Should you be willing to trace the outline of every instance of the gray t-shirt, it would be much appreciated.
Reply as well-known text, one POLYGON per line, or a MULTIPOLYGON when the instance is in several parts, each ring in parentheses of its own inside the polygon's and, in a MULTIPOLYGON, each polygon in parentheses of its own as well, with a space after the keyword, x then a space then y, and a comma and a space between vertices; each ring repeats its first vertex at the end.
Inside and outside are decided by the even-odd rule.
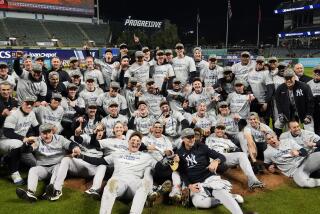
POLYGON ((231 105, 229 106, 231 113, 238 113, 242 119, 246 119, 248 116, 250 112, 250 106, 249 99, 249 95, 245 94, 239 94, 235 92, 233 92, 228 95, 227 102, 231 105))
POLYGON ((173 58, 172 63, 172 64, 174 71, 176 77, 182 81, 182 84, 184 84, 188 82, 189 77, 189 73, 192 72, 196 71, 196 67, 193 58, 192 58, 188 56, 184 56, 183 58, 179 58, 177 57, 173 58))
POLYGON ((205 67, 202 71, 201 69, 200 76, 201 80, 204 82, 205 86, 209 86, 213 87, 216 83, 217 84, 218 79, 223 78, 223 68, 220 66, 216 65, 214 69, 210 69, 209 67, 205 67))
POLYGON ((79 96, 83 98, 87 107, 88 103, 92 103, 96 102, 97 98, 98 100, 99 95, 103 94, 104 93, 102 89, 100 88, 95 88, 95 90, 93 91, 88 91, 86 87, 84 90, 80 92, 79 96))
POLYGON ((290 131, 285 132, 280 135, 280 140, 287 139, 291 139, 293 140, 299 145, 308 151, 311 152, 313 151, 313 148, 308 146, 307 143, 309 143, 314 142, 314 143, 319 141, 320 139, 320 137, 316 134, 313 132, 301 129, 301 134, 297 136, 294 137, 291 133, 290 131))
POLYGON ((171 64, 165 64, 159 65, 155 64, 154 67, 154 73, 152 77, 154 80, 155 81, 155 85, 160 89, 162 88, 162 84, 163 84, 165 78, 168 77, 173 77, 175 75, 171 64))
POLYGON ((151 145, 155 145, 158 150, 150 152, 151 156, 157 161, 158 161, 162 160, 164 155, 164 151, 169 150, 173 151, 172 144, 169 139, 169 138, 163 135, 159 138, 157 138, 150 134, 150 135, 143 137, 142 142, 147 146, 151 145))
POLYGON ((258 71, 254 70, 248 73, 248 82, 250 85, 253 93, 259 103, 264 103, 266 102, 267 90, 267 85, 273 84, 273 82, 270 74, 269 71, 266 70, 262 71, 258 71))
POLYGON ((49 106, 40 106, 36 108, 34 108, 34 111, 38 120, 40 124, 45 124, 47 123, 55 125, 58 129, 59 134, 62 130, 62 126, 61 123, 64 112, 63 108, 60 106, 58 106, 58 108, 54 110, 48 105, 49 106))
POLYGON ((233 65, 232 66, 232 71, 235 75, 235 78, 238 79, 242 79, 247 81, 249 72, 255 70, 256 64, 256 62, 251 60, 250 60, 248 64, 246 65, 242 65, 241 62, 237 63, 233 65))
POLYGON ((149 63, 144 61, 142 65, 140 65, 136 62, 131 65, 129 69, 125 72, 124 77, 128 77, 127 78, 133 77, 137 78, 139 84, 140 83, 144 88, 146 82, 149 78, 150 67, 149 63))
POLYGON ((294 140, 290 139, 284 139, 286 140, 281 140, 278 148, 273 148, 272 146, 268 145, 266 150, 264 152, 264 163, 268 164, 272 164, 272 163, 276 164, 278 168, 282 171, 282 173, 289 177, 292 177, 299 166, 304 159, 306 157, 297 156, 299 157, 294 157, 289 153, 293 150, 297 150, 301 149, 301 145, 300 147, 294 140))
POLYGON ((215 136, 215 134, 211 134, 210 136, 206 138, 205 144, 211 149, 216 151, 222 154, 227 152, 228 151, 233 148, 237 148, 237 147, 230 139, 220 138, 215 136))
POLYGON ((118 122, 120 122, 126 125, 128 124, 128 117, 120 114, 118 114, 118 116, 114 118, 109 115, 103 118, 101 121, 105 126, 106 128, 106 136, 109 137, 113 137, 114 135, 113 131, 114 125, 118 122))

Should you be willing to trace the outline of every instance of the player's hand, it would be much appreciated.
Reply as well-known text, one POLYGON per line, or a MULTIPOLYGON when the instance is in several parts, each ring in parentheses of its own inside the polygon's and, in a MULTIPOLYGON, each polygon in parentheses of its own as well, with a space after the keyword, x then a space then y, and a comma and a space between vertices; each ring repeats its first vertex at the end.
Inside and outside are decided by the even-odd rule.
POLYGON ((210 135, 211 133, 210 128, 207 128, 203 130, 203 135, 206 137, 210 135))
POLYGON ((74 157, 78 157, 81 153, 81 151, 79 147, 74 147, 76 148, 73 148, 71 156, 74 157))
POLYGON ((82 130, 81 125, 75 129, 75 136, 80 136, 82 132, 82 130))
POLYGON ((192 123, 195 124, 198 122, 198 118, 197 117, 193 117, 192 119, 192 123))
POLYGON ((298 150, 291 150, 290 153, 293 157, 298 157, 300 154, 298 150))
POLYGON ((216 173, 216 171, 220 162, 221 161, 216 160, 212 160, 214 161, 211 161, 208 167, 209 171, 213 173, 216 173))
POLYGON ((141 97, 142 96, 142 92, 140 91, 138 91, 135 93, 135 97, 141 97))
POLYGON ((84 118, 82 117, 80 117, 75 120, 78 121, 81 125, 84 121, 84 118))
POLYGON ((5 108, 2 112, 2 116, 6 116, 5 117, 10 115, 12 113, 8 110, 10 109, 5 108))
POLYGON ((249 94, 248 97, 249 102, 253 101, 255 98, 256 97, 252 94, 249 94))
POLYGON ((307 146, 311 148, 315 147, 316 145, 317 144, 312 141, 310 141, 306 143, 307 146))
POLYGON ((306 116, 304 120, 304 124, 306 124, 306 125, 311 123, 312 119, 312 117, 310 116, 306 116))
POLYGON ((139 37, 134 34, 133 37, 135 43, 139 43, 140 41, 139 37))
POLYGON ((156 150, 156 146, 153 144, 149 145, 147 147, 148 150, 152 151, 156 150))
POLYGON ((198 183, 194 184, 189 184, 188 188, 189 188, 191 192, 197 193, 200 192, 200 184, 198 183))
POLYGON ((273 164, 268 167, 268 171, 271 173, 275 173, 275 166, 273 164))
POLYGON ((180 162, 180 159, 178 155, 176 154, 173 159, 174 162, 180 162))
POLYGON ((16 57, 19 58, 21 58, 24 54, 24 52, 22 51, 17 51, 16 53, 16 57))
POLYGON ((166 156, 172 156, 174 154, 172 150, 165 150, 164 152, 166 156))

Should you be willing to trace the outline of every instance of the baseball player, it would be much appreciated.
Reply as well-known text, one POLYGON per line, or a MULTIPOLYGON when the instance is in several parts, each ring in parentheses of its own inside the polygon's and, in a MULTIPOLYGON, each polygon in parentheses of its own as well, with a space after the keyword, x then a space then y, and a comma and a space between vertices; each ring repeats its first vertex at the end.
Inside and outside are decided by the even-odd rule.
POLYGON ((147 105, 145 101, 139 101, 138 104, 138 110, 134 112, 134 114, 131 118, 129 122, 128 127, 130 129, 135 130, 139 132, 144 135, 148 135, 151 127, 156 119, 154 116, 149 114, 149 110, 147 105))
POLYGON ((189 128, 182 130, 181 137, 183 140, 182 147, 177 150, 180 159, 179 168, 180 175, 184 183, 191 191, 191 199, 195 207, 200 208, 208 208, 213 207, 220 203, 224 205, 232 214, 242 214, 243 212, 236 201, 229 192, 231 188, 231 183, 218 177, 216 174, 217 169, 226 161, 225 157, 221 154, 215 151, 210 149, 204 144, 195 143, 194 131, 189 128), (210 163, 210 158, 213 159, 210 163))
POLYGON ((189 79, 190 83, 194 77, 199 76, 196 71, 196 68, 194 60, 190 57, 185 55, 184 52, 184 45, 180 43, 177 43, 175 47, 176 52, 177 56, 176 57, 172 59, 172 64, 174 71, 176 77, 181 80, 183 85, 187 84, 189 79))
POLYGON ((80 92, 79 96, 83 98, 85 101, 87 107, 88 103, 94 102, 98 99, 99 95, 103 94, 103 90, 100 88, 95 86, 94 82, 94 78, 88 75, 86 81, 86 88, 80 92))
POLYGON ((164 81, 164 79, 172 80, 174 76, 175 75, 171 64, 165 62, 164 53, 164 51, 162 50, 158 50, 156 53, 156 61, 155 65, 151 67, 150 72, 151 77, 154 79, 156 87, 160 89, 161 88, 164 81))
POLYGON ((210 135, 210 136, 206 138, 206 144, 209 148, 214 150, 225 156, 226 160, 226 165, 231 167, 239 165, 242 170, 247 177, 248 179, 248 185, 249 189, 259 188, 264 187, 263 183, 260 181, 258 179, 255 175, 253 171, 249 160, 247 154, 240 152, 240 150, 230 139, 226 138, 225 139, 225 134, 226 126, 222 123, 217 123, 214 133, 210 135))
POLYGON ((56 178, 53 183, 49 185, 48 189, 47 198, 51 201, 55 201, 59 199, 62 195, 62 189, 64 181, 66 178, 68 173, 73 176, 90 177, 94 177, 92 188, 90 189, 99 190, 106 171, 106 165, 98 165, 100 166, 93 165, 81 159, 75 158, 74 157, 75 154, 80 154, 80 152, 91 157, 95 157, 99 158, 103 156, 103 153, 96 149, 99 149, 99 145, 95 144, 94 138, 97 140, 101 140, 104 135, 104 127, 102 123, 101 125, 97 125, 93 135, 85 134, 81 135, 81 128, 76 129, 75 133, 74 140, 77 146, 73 150, 73 155, 70 157, 64 157, 61 161, 60 165, 56 173, 56 178))
POLYGON ((88 103, 86 110, 86 114, 85 114, 74 119, 72 126, 73 129, 80 126, 81 125, 83 132, 83 133, 92 134, 93 134, 93 131, 98 123, 99 123, 101 119, 100 115, 97 114, 97 106, 95 102, 90 102, 92 103, 88 103))
POLYGON ((86 69, 84 73, 84 81, 88 80, 87 79, 87 76, 92 76, 90 77, 94 78, 94 83, 95 81, 96 86, 98 86, 102 89, 104 89, 104 78, 101 71, 95 68, 94 62, 94 58, 91 56, 87 56, 86 59, 86 69))
POLYGON ((61 133, 62 129, 62 127, 61 123, 64 112, 64 108, 60 105, 62 98, 61 94, 55 93, 56 94, 52 94, 52 97, 48 106, 40 106, 36 108, 34 108, 34 111, 38 120, 40 124, 44 124, 47 123, 55 125, 57 133, 61 133))
POLYGON ((109 103, 114 102, 118 103, 119 109, 119 113, 123 115, 126 115, 128 112, 127 102, 124 96, 123 96, 119 93, 120 91, 120 84, 117 82, 111 82, 109 92, 106 92, 100 95, 99 96, 96 101, 99 111, 102 116, 107 116, 107 111, 109 103))
POLYGON ((232 71, 235 75, 235 78, 238 79, 242 79, 246 81, 248 80, 248 76, 249 72, 255 70, 256 62, 250 59, 250 53, 247 51, 245 51, 241 53, 241 55, 240 62, 236 63, 237 64, 232 65, 232 71))
POLYGON ((235 75, 236 74, 232 73, 232 68, 228 66, 227 66, 223 68, 223 74, 222 78, 218 79, 218 80, 217 84, 214 87, 217 92, 221 94, 222 100, 225 100, 230 93, 234 92, 234 83, 236 79, 235 80, 235 75))
POLYGON ((118 107, 118 103, 114 102, 110 102, 108 107, 108 111, 109 115, 105 117, 101 120, 101 123, 104 124, 104 125, 106 129, 106 136, 108 137, 112 137, 114 136, 113 129, 115 123, 119 121, 126 125, 126 129, 127 131, 128 117, 123 115, 119 114, 118 107))
POLYGON ((201 70, 200 75, 200 77, 202 81, 206 87, 216 87, 214 86, 218 83, 218 79, 224 78, 223 77, 223 69, 221 66, 217 65, 217 59, 216 55, 210 55, 208 59, 208 66, 201 70))
MULTIPOLYGON (((269 172, 274 173, 276 167, 281 170, 283 174, 289 177, 293 177, 293 179, 298 186, 302 187, 311 188, 320 186, 320 179, 310 178, 310 174, 320 169, 320 152, 311 153, 309 156, 307 151, 291 139, 278 140, 276 135, 269 133, 265 135, 268 146, 264 153, 265 158, 264 161, 269 172)), ((320 146, 318 142, 317 147, 320 146)))
POLYGON ((303 148, 309 153, 313 152, 316 149, 314 148, 316 143, 320 142, 320 137, 316 134, 313 132, 302 129, 301 130, 300 124, 296 121, 290 121, 288 124, 289 131, 285 132, 280 135, 280 140, 287 139, 291 139, 293 140, 299 145, 303 148))
POLYGON ((40 136, 34 139, 34 141, 30 141, 26 144, 25 149, 29 152, 33 152, 35 155, 37 163, 34 167, 30 168, 28 175, 28 183, 27 190, 20 188, 16 188, 16 193, 19 198, 24 199, 28 201, 33 202, 37 201, 37 196, 35 195, 37 187, 38 181, 46 179, 51 177, 50 184, 54 183, 55 175, 59 166, 60 161, 65 155, 67 151, 71 151, 77 146, 62 136, 54 134, 54 125, 48 124, 42 124, 39 128, 40 136))
POLYGON ((90 163, 98 165, 102 164, 114 166, 114 172, 104 189, 103 195, 101 201, 100 214, 111 214, 114 203, 116 198, 128 199, 132 199, 132 203, 130 213, 135 213, 140 214, 143 210, 147 195, 151 188, 152 182, 151 184, 143 178, 146 168, 149 167, 155 168, 156 164, 162 164, 156 162, 149 153, 140 152, 139 148, 141 144, 142 135, 137 132, 131 133, 128 143, 128 149, 124 151, 115 152, 108 156, 99 159, 80 154, 80 158, 90 163))
MULTIPOLYGON (((18 172, 20 159, 19 156, 20 152, 20 148, 23 144, 32 140, 33 138, 27 137, 28 131, 31 127, 36 136, 39 124, 36 118, 35 114, 32 110, 34 104, 37 98, 33 97, 24 97, 21 107, 13 111, 10 115, 6 117, 3 127, 3 135, 0 140, 0 151, 3 153, 8 154, 7 161, 9 170, 11 174, 12 181, 16 184, 22 184, 23 180, 20 175, 19 170, 18 172)), ((31 166, 35 165, 35 160, 32 154, 26 154, 21 157, 27 164, 31 166)))
POLYGON ((21 53, 17 51, 17 57, 14 61, 14 63, 13 67, 16 74, 19 78, 18 77, 17 92, 17 96, 20 106, 24 99, 24 97, 36 97, 38 102, 42 102, 43 106, 44 105, 46 104, 45 99, 45 97, 47 93, 47 86, 45 82, 46 81, 43 81, 42 71, 42 67, 38 64, 34 64, 33 63, 31 73, 26 70, 22 70, 20 66, 20 61, 21 53))
POLYGON ((5 81, 9 82, 12 86, 14 89, 16 85, 15 78, 11 75, 9 75, 9 68, 6 62, 0 62, 0 84, 5 81))
MULTIPOLYGON (((307 84, 310 86, 314 100, 314 112, 313 117, 315 118, 320 118, 320 83, 319 85, 320 79, 320 67, 319 65, 314 68, 313 69, 313 80, 310 80, 307 84)), ((319 136, 320 132, 320 123, 318 119, 316 119, 314 122, 314 129, 315 131, 319 136)))
POLYGON ((204 73, 204 71, 207 67, 208 69, 209 63, 207 61, 203 60, 202 51, 203 50, 199 47, 195 47, 193 50, 193 58, 195 63, 197 75, 195 76, 199 76, 202 73, 204 73))
POLYGON ((131 65, 129 69, 125 72, 124 77, 127 78, 133 77, 137 78, 138 82, 139 83, 140 83, 144 88, 147 80, 148 80, 149 76, 150 66, 148 62, 144 61, 144 53, 141 51, 136 51, 135 55, 136 61, 136 62, 131 65))

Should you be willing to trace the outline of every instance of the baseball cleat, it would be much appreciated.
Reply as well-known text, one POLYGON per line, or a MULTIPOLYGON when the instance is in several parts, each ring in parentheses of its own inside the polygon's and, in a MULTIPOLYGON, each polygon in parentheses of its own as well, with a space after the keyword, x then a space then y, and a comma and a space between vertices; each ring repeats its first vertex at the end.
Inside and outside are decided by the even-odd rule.
POLYGON ((99 191, 94 189, 89 189, 85 191, 85 194, 97 200, 100 200, 101 197, 99 191))
POLYGON ((249 188, 250 190, 254 190, 256 188, 264 188, 265 186, 262 182, 258 181, 255 182, 250 184, 249 183, 249 188))
POLYGON ((37 197, 34 194, 34 193, 28 190, 25 190, 21 188, 17 188, 16 191, 17 196, 21 199, 27 200, 27 201, 31 202, 35 202, 37 201, 37 197))
POLYGON ((182 189, 181 194, 181 202, 182 206, 187 207, 190 205, 190 192, 189 188, 186 187, 182 189))
POLYGON ((180 203, 181 201, 181 193, 180 188, 176 187, 173 187, 170 193, 169 194, 170 199, 174 202, 176 203, 180 203))
POLYGON ((154 202, 160 197, 160 193, 156 191, 155 191, 151 193, 147 196, 147 197, 145 205, 147 207, 152 207, 154 206, 154 202))
POLYGON ((172 188, 172 182, 170 180, 166 180, 159 188, 159 192, 163 194, 164 193, 166 193, 171 192, 172 188))
POLYGON ((232 194, 232 197, 236 200, 238 204, 243 204, 244 202, 244 200, 242 196, 238 194, 232 194))
POLYGON ((55 201, 59 199, 62 195, 62 192, 58 190, 54 190, 54 191, 53 195, 51 195, 48 197, 50 201, 55 201))

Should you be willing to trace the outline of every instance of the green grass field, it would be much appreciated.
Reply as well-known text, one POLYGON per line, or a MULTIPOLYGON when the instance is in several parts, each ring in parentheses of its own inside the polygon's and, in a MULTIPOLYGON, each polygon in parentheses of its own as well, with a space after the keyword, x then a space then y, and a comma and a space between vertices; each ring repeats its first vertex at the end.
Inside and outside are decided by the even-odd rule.
MULTIPOLYGON (((77 190, 64 188, 61 200, 55 202, 41 201, 31 204, 25 201, 18 199, 15 193, 16 186, 10 183, 7 179, 1 178, 0 181, 0 213, 4 214, 8 213, 13 214, 18 214, 22 213, 27 214, 54 214, 58 213, 71 214, 75 213, 79 214, 98 213, 99 211, 100 202, 87 197, 81 192, 77 190)), ((307 214, 312 214, 319 213, 320 189, 304 189, 298 188, 295 184, 291 183, 290 184, 284 185, 275 190, 269 190, 245 197, 245 202, 243 206, 243 211, 255 211, 261 214, 298 214, 302 213, 307 214)), ((152 208, 146 208, 143 213, 146 214, 182 214, 186 213, 195 214, 207 214, 211 213, 220 214, 224 214, 229 213, 221 206, 206 210, 200 210, 193 208, 188 209, 181 207, 169 205, 157 205, 152 208)), ((116 214, 127 214, 130 208, 128 205, 121 202, 116 202, 113 211, 116 214)), ((39 189, 43 189, 43 185, 41 182, 39 189)))
MULTIPOLYGON (((18 199, 15 193, 16 186, 11 183, 1 175, 0 182, 0 214, 18 214, 22 213, 27 214, 55 214, 59 213, 70 214, 78 213, 76 214, 99 213, 100 202, 87 197, 81 192, 77 190, 64 188, 62 199, 56 202, 40 201, 32 204, 18 199)), ((292 183, 284 185, 275 190, 267 190, 261 193, 255 194, 245 197, 245 202, 243 206, 243 211, 255 211, 261 214, 313 214, 320 213, 320 188, 308 189, 304 189, 298 188, 292 181, 292 183)), ((221 206, 206 210, 201 210, 193 208, 188 209, 176 206, 166 205, 157 205, 154 207, 145 209, 143 214, 186 214, 184 213, 193 214, 207 214, 211 213, 220 214, 224 214, 229 213, 221 206)), ((113 211, 116 214, 127 214, 130 208, 128 205, 121 202, 116 202, 113 211)), ((305 74, 312 77, 312 68, 305 68, 305 74)), ((43 185, 40 181, 39 190, 43 189, 43 185)))
POLYGON ((313 68, 305 68, 305 75, 312 77, 313 77, 313 68))

